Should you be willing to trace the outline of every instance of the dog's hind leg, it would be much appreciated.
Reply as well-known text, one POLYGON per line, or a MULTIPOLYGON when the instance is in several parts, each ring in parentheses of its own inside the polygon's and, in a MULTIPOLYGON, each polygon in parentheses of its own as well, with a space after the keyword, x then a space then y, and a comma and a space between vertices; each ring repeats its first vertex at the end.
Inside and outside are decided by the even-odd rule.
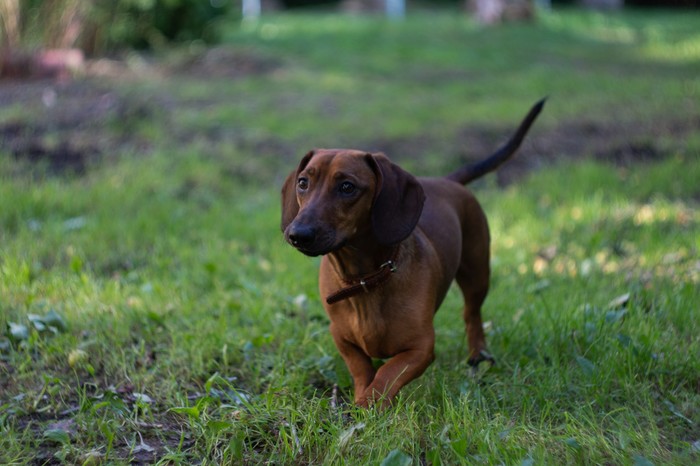
POLYGON ((481 308, 489 290, 489 259, 488 253, 464 262, 456 274, 456 280, 463 294, 464 300, 464 309, 463 313, 469 350, 468 362, 470 366, 475 367, 483 361, 496 362, 487 350, 481 314, 481 308))

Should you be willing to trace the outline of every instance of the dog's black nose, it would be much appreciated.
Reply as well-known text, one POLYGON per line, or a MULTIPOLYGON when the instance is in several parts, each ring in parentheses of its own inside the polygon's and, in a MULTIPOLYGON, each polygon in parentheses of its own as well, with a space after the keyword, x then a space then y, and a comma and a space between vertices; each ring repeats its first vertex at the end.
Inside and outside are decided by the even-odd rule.
POLYGON ((316 238, 316 230, 312 227, 304 225, 292 225, 289 232, 288 236, 289 240, 293 246, 298 247, 305 247, 313 244, 316 238))

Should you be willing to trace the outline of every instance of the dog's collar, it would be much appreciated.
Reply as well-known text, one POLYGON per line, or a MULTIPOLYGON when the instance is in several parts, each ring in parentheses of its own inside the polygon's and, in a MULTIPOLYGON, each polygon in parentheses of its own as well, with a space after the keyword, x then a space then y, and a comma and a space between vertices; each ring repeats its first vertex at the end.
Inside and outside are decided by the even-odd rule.
POLYGON ((387 280, 397 269, 396 260, 400 249, 396 247, 393 252, 391 258, 382 264, 377 271, 362 277, 343 280, 349 285, 337 291, 326 297, 326 302, 330 305, 357 295, 364 292, 368 293, 373 289, 379 286, 387 280))

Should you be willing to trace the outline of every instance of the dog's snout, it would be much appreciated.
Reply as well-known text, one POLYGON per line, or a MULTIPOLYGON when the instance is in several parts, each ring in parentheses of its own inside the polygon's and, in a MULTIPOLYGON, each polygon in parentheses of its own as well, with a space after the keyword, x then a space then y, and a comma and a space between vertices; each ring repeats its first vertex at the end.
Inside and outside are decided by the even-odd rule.
POLYGON ((293 246, 298 247, 304 247, 313 244, 316 238, 316 232, 315 228, 305 225, 292 225, 288 234, 289 240, 293 246))

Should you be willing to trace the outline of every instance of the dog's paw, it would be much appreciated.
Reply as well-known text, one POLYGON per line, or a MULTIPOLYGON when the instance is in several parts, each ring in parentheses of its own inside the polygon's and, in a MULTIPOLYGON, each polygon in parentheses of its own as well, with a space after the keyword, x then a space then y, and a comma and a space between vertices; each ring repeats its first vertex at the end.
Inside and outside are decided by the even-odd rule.
POLYGON ((493 366, 496 362, 493 356, 489 352, 485 350, 481 350, 477 356, 468 359, 468 363, 470 367, 475 367, 485 361, 489 362, 493 366))
POLYGON ((489 362, 492 367, 496 362, 492 355, 486 350, 481 350, 477 356, 469 358, 468 361, 469 366, 474 370, 483 362, 489 362))
POLYGON ((468 363, 470 367, 469 376, 472 380, 477 382, 481 380, 485 373, 489 371, 496 363, 495 359, 487 351, 483 350, 475 357, 469 358, 468 363), (488 362, 488 364, 481 364, 484 362, 488 362))

